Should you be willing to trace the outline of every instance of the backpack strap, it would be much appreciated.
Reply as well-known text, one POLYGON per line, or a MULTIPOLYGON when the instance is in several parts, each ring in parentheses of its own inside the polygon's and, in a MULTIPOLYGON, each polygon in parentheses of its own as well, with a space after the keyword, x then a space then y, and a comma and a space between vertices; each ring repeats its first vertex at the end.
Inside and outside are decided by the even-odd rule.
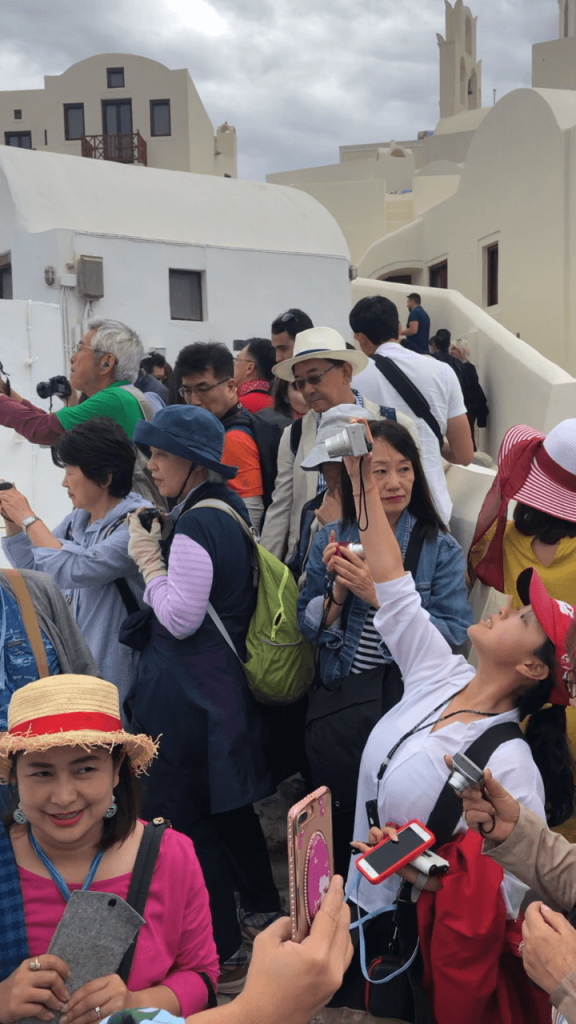
POLYGON ((9 581, 11 585, 18 604, 27 636, 36 662, 37 678, 42 680, 50 675, 44 645, 36 612, 24 578, 18 569, 4 569, 2 571, 9 581))
MULTIPOLYGON (((164 818, 155 818, 145 826, 133 870, 126 902, 143 918, 144 912, 162 838, 166 829, 172 827, 164 818)), ((132 966, 139 932, 126 952, 118 969, 117 973, 126 985, 128 980, 132 966)))
POLYGON ((412 529, 403 562, 405 571, 410 572, 415 578, 418 567, 419 561, 425 538, 426 524, 419 520, 417 520, 412 529))
MULTIPOLYGON (((446 782, 427 822, 427 827, 432 831, 436 839, 433 849, 437 849, 450 840, 462 815, 462 802, 451 787, 446 782)), ((490 727, 475 740, 464 752, 479 768, 484 769, 495 750, 502 744, 515 739, 521 739, 526 742, 524 734, 517 722, 503 722, 490 727)))
POLYGON ((394 360, 376 353, 371 357, 383 375, 392 385, 404 400, 416 417, 424 420, 436 437, 442 450, 444 443, 444 437, 441 429, 431 410, 430 404, 422 393, 394 360))
POLYGON ((302 417, 292 423, 290 429, 290 450, 295 458, 302 438, 303 423, 303 419, 302 417))
POLYGON ((143 417, 147 422, 151 422, 154 416, 154 411, 142 392, 133 385, 129 384, 127 385, 121 385, 120 389, 125 391, 133 396, 137 400, 143 417))

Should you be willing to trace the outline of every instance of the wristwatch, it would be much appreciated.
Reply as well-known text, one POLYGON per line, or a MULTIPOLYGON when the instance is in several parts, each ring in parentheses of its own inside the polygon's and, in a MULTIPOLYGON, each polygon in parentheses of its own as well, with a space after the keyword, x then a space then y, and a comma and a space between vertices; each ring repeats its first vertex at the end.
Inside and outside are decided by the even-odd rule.
POLYGON ((22 523, 22 527, 26 533, 29 527, 36 521, 40 521, 40 517, 33 515, 29 515, 23 519, 22 523))

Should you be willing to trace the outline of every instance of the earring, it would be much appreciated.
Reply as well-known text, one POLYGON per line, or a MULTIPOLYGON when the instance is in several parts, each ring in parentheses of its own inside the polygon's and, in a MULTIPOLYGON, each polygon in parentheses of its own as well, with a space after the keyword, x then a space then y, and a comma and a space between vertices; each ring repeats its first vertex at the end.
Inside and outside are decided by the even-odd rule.
POLYGON ((17 824, 22 825, 27 824, 28 820, 25 813, 22 808, 21 803, 19 803, 18 808, 13 812, 13 816, 14 820, 17 824))
POLYGON ((113 793, 112 795, 111 802, 104 815, 105 819, 110 819, 116 815, 118 808, 117 809, 116 799, 113 793))

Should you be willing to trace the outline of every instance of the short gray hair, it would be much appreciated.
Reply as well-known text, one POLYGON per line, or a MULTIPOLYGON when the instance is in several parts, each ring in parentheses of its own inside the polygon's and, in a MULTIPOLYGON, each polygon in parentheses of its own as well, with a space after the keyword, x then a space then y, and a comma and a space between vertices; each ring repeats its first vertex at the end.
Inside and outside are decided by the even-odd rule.
POLYGON ((206 480, 211 483, 218 484, 228 485, 230 479, 217 472, 212 470, 207 471, 208 474, 206 480))
POLYGON ((133 385, 138 376, 140 364, 144 354, 143 345, 137 333, 121 322, 108 319, 93 319, 88 322, 86 330, 95 332, 91 339, 90 344, 93 350, 95 364, 97 360, 97 353, 109 353, 115 356, 116 360, 113 377, 114 381, 127 380, 133 385))

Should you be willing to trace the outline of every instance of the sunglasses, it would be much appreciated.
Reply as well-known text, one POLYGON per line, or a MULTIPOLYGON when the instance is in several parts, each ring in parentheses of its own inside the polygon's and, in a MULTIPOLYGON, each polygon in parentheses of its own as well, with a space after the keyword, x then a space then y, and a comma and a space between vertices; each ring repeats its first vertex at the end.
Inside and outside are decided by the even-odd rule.
POLYGON ((295 377, 292 382, 291 382, 296 389, 303 392, 307 385, 314 387, 318 386, 323 376, 335 368, 337 364, 333 364, 326 369, 326 370, 319 373, 311 374, 306 377, 295 377))

